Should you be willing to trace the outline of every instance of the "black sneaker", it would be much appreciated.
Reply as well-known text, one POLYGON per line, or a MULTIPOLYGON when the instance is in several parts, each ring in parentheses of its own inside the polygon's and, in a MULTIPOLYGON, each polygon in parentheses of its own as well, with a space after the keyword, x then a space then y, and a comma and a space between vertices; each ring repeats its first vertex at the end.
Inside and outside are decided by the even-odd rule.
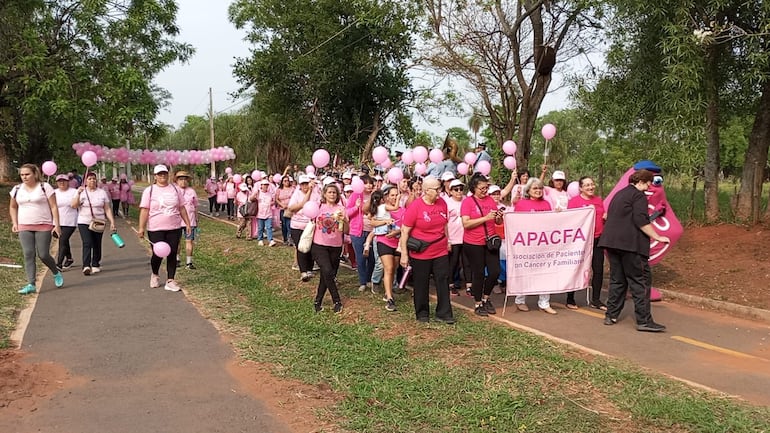
POLYGON ((321 303, 314 303, 314 311, 317 313, 321 312, 323 309, 323 307, 321 303))
POLYGON ((343 309, 343 304, 338 302, 339 303, 335 303, 333 309, 334 313, 341 313, 343 309))
POLYGON ((609 326, 613 325, 617 323, 617 319, 616 318, 612 318, 608 316, 605 316, 603 324, 609 326))
POLYGON ((193 263, 189 263, 184 267, 189 270, 193 270, 197 269, 193 263))
POLYGON ((63 270, 69 270, 72 266, 74 264, 74 260, 70 259, 66 259, 63 264, 62 267, 63 270))
POLYGON ((417 321, 421 323, 429 323, 431 318, 422 316, 417 318, 417 321))
POLYGON ((653 321, 651 321, 645 324, 637 324, 637 331, 650 332, 664 332, 666 329, 666 327, 653 321))
POLYGON ((459 296, 459 290, 454 286, 450 286, 450 294, 453 296, 459 296))
POLYGON ((456 323, 456 319, 453 317, 444 318, 440 317, 435 317, 433 321, 438 322, 446 324, 451 325, 456 323))
POLYGON ((476 315, 484 317, 488 317, 488 313, 484 307, 484 305, 482 304, 476 306, 474 311, 476 315))
POLYGON ((488 314, 496 314, 496 309, 492 303, 491 299, 487 299, 482 302, 482 304, 484 308, 488 314))
POLYGON ((386 307, 385 305, 386 310, 392 312, 397 311, 396 305, 394 300, 392 299, 388 299, 386 302, 386 307))

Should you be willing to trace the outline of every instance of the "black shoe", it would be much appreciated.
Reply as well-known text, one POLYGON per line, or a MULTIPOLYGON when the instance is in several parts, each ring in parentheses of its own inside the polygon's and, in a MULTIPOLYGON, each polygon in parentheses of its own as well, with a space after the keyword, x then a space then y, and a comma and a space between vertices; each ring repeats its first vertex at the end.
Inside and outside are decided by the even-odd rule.
POLYGON ((186 265, 186 269, 191 270, 195 270, 196 268, 193 263, 189 263, 186 265))
POLYGON ((323 307, 321 303, 314 303, 314 311, 317 313, 321 312, 323 309, 323 307))
POLYGON ((427 323, 431 320, 430 319, 429 317, 419 317, 418 316, 417 321, 423 323, 427 323))
POLYGON ((453 296, 459 296, 459 291, 456 287, 452 286, 450 286, 450 294, 453 296))
POLYGON ((483 304, 480 305, 476 306, 474 311, 476 315, 484 317, 488 317, 488 313, 483 304))
POLYGON ((488 314, 496 314, 496 309, 492 303, 490 298, 482 302, 482 304, 484 308, 488 314))
POLYGON ((338 302, 339 303, 335 303, 333 309, 334 313, 341 313, 343 309, 343 304, 338 302))
POLYGON ((609 317, 610 316, 605 316, 604 322, 604 325, 613 325, 617 323, 617 319, 609 317))
POLYGON ((456 323, 456 319, 453 317, 443 318, 439 317, 435 317, 433 321, 438 322, 446 324, 451 325, 456 323))
POLYGON ((396 305, 394 300, 392 299, 388 299, 386 302, 386 310, 392 312, 397 311, 396 305))
POLYGON ((63 270, 67 270, 71 268, 74 263, 74 260, 70 259, 65 259, 64 264, 63 262, 62 268, 63 270))
POLYGON ((645 324, 639 324, 637 325, 637 329, 638 331, 649 332, 663 332, 667 329, 666 328, 665 326, 654 322, 655 321, 651 321, 645 324))

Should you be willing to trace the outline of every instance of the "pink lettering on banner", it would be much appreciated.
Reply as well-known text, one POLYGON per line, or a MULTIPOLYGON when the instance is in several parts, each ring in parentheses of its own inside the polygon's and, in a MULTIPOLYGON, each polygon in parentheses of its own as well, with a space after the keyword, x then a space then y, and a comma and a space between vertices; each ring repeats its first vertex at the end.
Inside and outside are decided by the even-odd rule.
POLYGON ((504 221, 506 237, 506 296, 560 293, 583 289, 589 285, 591 268, 595 210, 592 206, 555 212, 526 212, 518 213, 508 212, 504 214, 504 221))

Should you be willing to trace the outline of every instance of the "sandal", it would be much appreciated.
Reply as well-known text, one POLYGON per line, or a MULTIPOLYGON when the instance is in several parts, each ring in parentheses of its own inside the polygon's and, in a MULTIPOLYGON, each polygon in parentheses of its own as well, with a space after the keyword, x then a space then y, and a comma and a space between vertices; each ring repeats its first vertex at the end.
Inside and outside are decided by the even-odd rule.
POLYGON ((588 305, 592 308, 597 309, 603 311, 607 311, 607 306, 603 303, 600 301, 597 303, 592 302, 588 305))
POLYGON ((566 304, 565 304, 567 309, 575 310, 579 309, 578 305, 569 303, 568 303, 566 304))

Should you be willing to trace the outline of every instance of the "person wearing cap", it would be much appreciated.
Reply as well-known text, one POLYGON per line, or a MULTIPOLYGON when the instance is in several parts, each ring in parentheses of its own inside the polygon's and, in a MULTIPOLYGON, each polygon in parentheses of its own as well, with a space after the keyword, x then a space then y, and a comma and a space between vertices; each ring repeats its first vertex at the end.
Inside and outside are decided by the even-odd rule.
MULTIPOLYGON (((554 210, 558 211, 567 209, 569 198, 567 191, 567 180, 564 171, 556 170, 553 173, 547 187, 545 189, 545 198, 551 205, 554 210)), ((540 179, 543 180, 547 166, 543 164, 543 170, 540 179)))
MULTIPOLYGON (((175 280, 177 265, 176 257, 182 232, 182 222, 187 233, 193 233, 181 190, 174 184, 169 182, 168 168, 164 165, 156 165, 153 170, 155 182, 144 190, 140 202, 140 214, 137 234, 140 239, 144 239, 146 230, 148 240, 153 244, 160 242, 164 242, 170 246, 170 252, 166 259, 167 280, 164 286, 165 290, 176 292, 182 290, 175 280)), ((156 255, 154 248, 150 263, 151 267, 150 288, 160 288, 160 278, 159 273, 163 258, 156 255)))
POLYGON ((216 177, 212 177, 206 180, 204 188, 206 192, 207 197, 209 204, 209 215, 213 216, 216 208, 216 202, 217 188, 216 177))
POLYGON ((128 218, 129 214, 130 206, 135 204, 135 198, 132 189, 133 182, 128 180, 124 173, 121 177, 119 182, 120 200, 122 208, 122 215, 123 219, 128 218))
POLYGON ((284 245, 293 246, 293 242, 290 235, 290 221, 291 213, 288 212, 288 203, 296 188, 293 184, 291 176, 285 174, 281 177, 281 181, 275 193, 275 199, 276 205, 279 209, 279 219, 281 226, 282 237, 284 245))
POLYGON ((447 197, 451 195, 450 186, 451 182, 456 179, 454 173, 447 171, 442 174, 440 179, 442 184, 442 189, 441 187, 440 195, 442 198, 447 197))
POLYGON ((57 189, 55 191, 56 200, 59 213, 61 232, 59 239, 56 261, 57 268, 61 271, 70 269, 74 262, 71 250, 70 239, 77 228, 77 224, 78 212, 71 205, 74 197, 77 193, 77 190, 69 187, 69 177, 65 174, 59 174, 56 178, 57 189))
POLYGON ((77 224, 82 243, 82 273, 87 276, 101 272, 102 246, 103 232, 90 229, 93 220, 109 221, 111 231, 116 231, 114 217, 112 212, 111 199, 106 191, 98 187, 95 173, 90 172, 86 174, 85 185, 78 188, 77 193, 71 202, 71 206, 78 211, 77 224))
POLYGON ((491 155, 487 152, 486 147, 487 147, 486 143, 482 142, 477 144, 475 151, 477 155, 476 164, 481 161, 486 161, 492 164, 492 159, 491 155))
POLYGON ((226 204, 226 208, 228 220, 235 220, 236 218, 235 196, 237 193, 237 187, 235 183, 232 174, 226 180, 225 185, 225 189, 227 200, 226 204))
POLYGON ((406 269, 411 265, 413 277, 414 294, 413 299, 416 319, 421 322, 430 321, 429 289, 430 277, 432 274, 436 291, 437 301, 434 320, 448 324, 455 324, 450 298, 449 280, 450 276, 449 253, 451 246, 448 230, 448 211, 446 203, 439 195, 441 187, 440 180, 429 176, 423 183, 425 193, 406 210, 402 223, 400 242, 401 257, 400 264, 406 269), (409 237, 430 243, 423 251, 410 251, 406 245, 409 237))
POLYGON ((496 310, 490 299, 490 295, 500 273, 499 252, 490 250, 486 245, 486 240, 495 233, 495 223, 502 223, 502 212, 498 210, 496 202, 488 194, 489 182, 486 176, 479 174, 474 174, 471 178, 468 185, 469 189, 472 194, 464 199, 461 205, 461 216, 464 228, 463 239, 463 258, 467 261, 471 271, 472 291, 475 302, 474 314, 485 317, 489 314, 496 314, 496 310))
POLYGON ((107 184, 106 189, 110 197, 112 205, 112 211, 114 216, 119 216, 120 212, 120 186, 118 182, 120 178, 116 177, 113 177, 110 183, 107 184))
MULTIPOLYGON (((189 231, 184 227, 182 227, 182 235, 185 240, 185 249, 186 253, 185 268, 189 270, 197 269, 193 263, 194 240, 196 240, 197 232, 197 219, 198 197, 195 189, 190 186, 190 176, 188 172, 181 170, 176 172, 175 177, 176 184, 182 192, 182 196, 183 204, 187 212, 191 228, 189 231)), ((177 261, 179 266, 179 255, 177 255, 177 261)))
POLYGON ((342 174, 342 182, 344 186, 346 186, 351 185, 352 179, 352 173, 349 171, 347 171, 342 174))
POLYGON ((609 203, 605 225, 598 245, 605 249, 610 263, 610 272, 609 293, 604 321, 604 325, 615 325, 623 309, 627 292, 630 290, 633 298, 637 330, 647 332, 664 332, 666 327, 654 321, 651 314, 650 293, 644 266, 649 261, 650 247, 650 239, 664 243, 669 243, 670 239, 657 233, 649 221, 648 202, 644 192, 648 190, 654 179, 654 173, 642 168, 633 173, 629 178, 629 185, 618 191, 609 203))
POLYGON ((226 211, 227 201, 227 196, 226 183, 224 177, 220 177, 217 183, 216 208, 215 217, 219 217, 221 211, 226 211))
POLYGON ((272 209, 275 201, 274 194, 269 190, 270 184, 269 179, 263 178, 259 183, 259 187, 254 189, 249 199, 258 203, 258 209, 257 214, 252 223, 252 228, 256 224, 256 236, 259 246, 264 246, 265 231, 269 247, 277 245, 273 238, 272 215, 272 209))
MULTIPOLYGON (((311 219, 304 212, 303 207, 308 203, 318 204, 320 199, 320 194, 315 187, 315 182, 311 180, 309 176, 305 175, 300 175, 298 179, 299 186, 294 192, 289 200, 288 209, 292 214, 290 222, 291 236, 295 246, 297 245, 304 229, 311 219)), ((300 280, 305 283, 312 278, 313 260, 311 253, 304 253, 296 249, 297 266, 300 274, 300 280)))
MULTIPOLYGON (((550 203, 544 199, 544 186, 542 181, 538 178, 530 178, 525 186, 523 190, 524 197, 518 201, 514 207, 514 212, 536 212, 549 211, 553 210, 550 203)), ((538 307, 545 313, 554 315, 558 313, 550 306, 550 294, 542 294, 538 296, 538 307)), ((517 295, 514 300, 518 310, 524 312, 529 311, 529 307, 526 304, 526 295, 517 295)))
POLYGON ((241 213, 241 207, 247 203, 251 194, 251 192, 245 183, 240 183, 238 186, 238 192, 235 198, 236 215, 239 222, 236 232, 236 238, 241 239, 243 232, 248 225, 250 229, 250 233, 246 240, 252 240, 255 229, 251 223, 251 221, 254 217, 250 216, 246 216, 241 213))
MULTIPOLYGON (((449 242, 451 246, 451 250, 449 256, 449 288, 452 295, 459 295, 459 287, 461 287, 460 274, 461 276, 460 268, 461 264, 466 265, 468 262, 462 259, 463 235, 464 230, 461 215, 461 206, 462 202, 465 197, 464 189, 465 185, 460 179, 455 179, 450 182, 449 189, 449 195, 442 197, 447 206, 447 225, 449 242)), ((470 269, 465 265, 466 270, 462 273, 465 277, 465 281, 466 293, 472 297, 471 288, 470 269)))

